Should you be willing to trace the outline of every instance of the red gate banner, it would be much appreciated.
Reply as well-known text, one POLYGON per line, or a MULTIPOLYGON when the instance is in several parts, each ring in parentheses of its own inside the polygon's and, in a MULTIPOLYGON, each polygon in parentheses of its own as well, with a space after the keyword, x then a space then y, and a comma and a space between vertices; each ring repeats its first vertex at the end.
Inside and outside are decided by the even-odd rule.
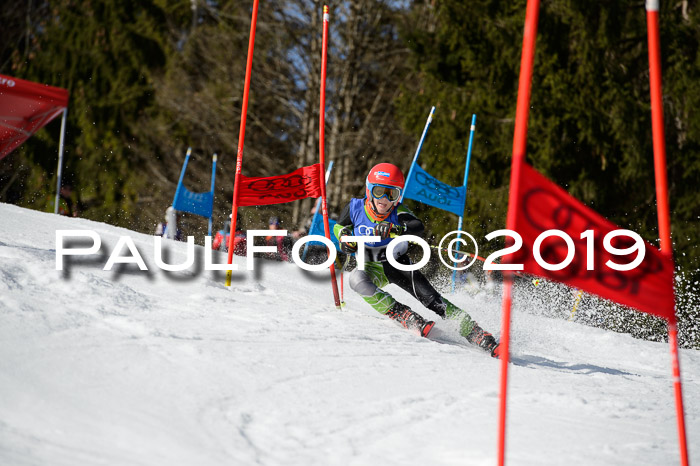
MULTIPOLYGON (((616 302, 675 322, 673 280, 673 261, 648 242, 644 242, 644 260, 630 271, 616 271, 605 264, 609 260, 620 265, 632 263, 638 252, 632 252, 630 256, 613 255, 605 249, 603 240, 606 234, 620 228, 574 198, 559 186, 549 180, 524 161, 521 168, 517 198, 516 213, 515 231, 521 235, 524 243, 520 250, 509 256, 507 261, 513 264, 523 264, 525 272, 555 280, 598 295, 616 302), (561 270, 549 270, 544 268, 534 259, 533 246, 540 233, 551 229, 561 230, 571 236, 575 249, 572 262, 561 270), (593 241, 593 270, 588 270, 589 243, 593 241), (592 239, 582 239, 581 235, 587 230, 593 230, 592 239)), ((569 248, 563 239, 556 236, 551 236, 541 242, 539 249, 542 260, 552 265, 562 263, 569 252, 569 248)), ((611 240, 611 246, 620 249, 630 248, 636 242, 628 236, 618 236, 611 240)))
POLYGON ((67 90, 4 75, 0 75, 0 160, 27 140, 30 136, 61 114, 67 106, 69 95, 67 90))
POLYGON ((289 174, 270 177, 248 177, 241 174, 239 181, 240 185, 238 193, 238 206, 251 206, 279 204, 310 197, 316 198, 321 196, 321 186, 323 179, 321 165, 318 163, 313 165, 300 168, 289 174))

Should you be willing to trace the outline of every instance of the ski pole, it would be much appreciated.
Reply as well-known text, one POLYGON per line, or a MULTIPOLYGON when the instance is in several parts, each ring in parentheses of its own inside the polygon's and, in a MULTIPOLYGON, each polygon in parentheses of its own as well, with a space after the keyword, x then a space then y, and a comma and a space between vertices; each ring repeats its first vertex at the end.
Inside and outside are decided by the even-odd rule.
POLYGON ((458 255, 474 257, 479 260, 485 263, 486 259, 482 257, 469 252, 461 251, 453 249, 441 248, 437 246, 432 245, 428 245, 432 248, 436 250, 441 251, 451 252, 458 255))
POLYGON ((341 308, 345 306, 344 297, 344 281, 343 277, 344 275, 344 271, 346 268, 349 262, 350 256, 350 254, 346 254, 346 257, 342 265, 340 272, 340 294, 341 308))
MULTIPOLYGON (((440 248, 439 246, 431 245, 429 243, 429 247, 436 250, 441 251, 451 252, 455 254, 463 256, 467 255, 468 256, 475 257, 481 261, 485 263, 486 259, 480 256, 476 255, 476 256, 472 253, 464 252, 466 251, 461 251, 454 249, 440 248)), ((390 238, 395 238, 400 236, 400 232, 396 229, 392 227, 392 233, 390 234, 390 238)), ((419 244, 414 242, 409 242, 412 244, 419 244)))

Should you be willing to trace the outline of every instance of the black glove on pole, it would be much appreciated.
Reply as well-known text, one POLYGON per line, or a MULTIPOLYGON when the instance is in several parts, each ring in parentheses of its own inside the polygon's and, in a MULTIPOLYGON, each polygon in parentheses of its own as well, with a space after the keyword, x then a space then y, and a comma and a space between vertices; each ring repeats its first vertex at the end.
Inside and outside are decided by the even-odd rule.
POLYGON ((374 231, 375 235, 380 236, 382 240, 389 238, 392 232, 392 227, 394 226, 392 223, 384 221, 374 227, 374 231))

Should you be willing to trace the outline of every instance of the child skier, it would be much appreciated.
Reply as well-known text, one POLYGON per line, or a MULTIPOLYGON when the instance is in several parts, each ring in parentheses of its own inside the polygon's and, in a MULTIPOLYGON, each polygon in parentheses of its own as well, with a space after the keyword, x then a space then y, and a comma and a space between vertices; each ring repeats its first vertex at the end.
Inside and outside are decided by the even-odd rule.
MULTIPOLYGON (((443 318, 460 319, 460 333, 469 342, 498 357, 498 344, 492 334, 484 331, 466 312, 449 302, 437 292, 420 271, 405 272, 393 267, 386 259, 386 249, 395 234, 421 235, 424 230, 424 224, 399 202, 406 182, 400 168, 388 163, 380 163, 371 169, 366 179, 366 194, 364 198, 354 198, 344 209, 334 229, 334 233, 339 240, 344 236, 381 236, 381 241, 365 245, 365 270, 354 269, 349 278, 350 287, 377 311, 397 321, 406 328, 416 330, 424 337, 428 335, 434 325, 434 321, 427 321, 407 306, 397 301, 381 287, 394 283, 410 293, 426 307, 443 318)), ((408 265, 410 260, 407 254, 408 245, 403 241, 394 251, 398 263, 408 265)), ((341 249, 348 254, 357 252, 357 243, 341 242, 341 249)))

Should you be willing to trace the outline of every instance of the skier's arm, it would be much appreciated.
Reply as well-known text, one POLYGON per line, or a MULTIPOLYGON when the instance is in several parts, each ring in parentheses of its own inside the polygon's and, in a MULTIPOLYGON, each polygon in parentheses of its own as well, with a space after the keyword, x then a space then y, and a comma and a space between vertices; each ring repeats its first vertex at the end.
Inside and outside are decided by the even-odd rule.
POLYGON ((343 210, 340 215, 337 221, 333 231, 334 235, 340 240, 341 232, 345 230, 344 234, 348 234, 352 232, 353 228, 352 220, 350 214, 350 203, 348 203, 343 210))
POLYGON ((404 231, 401 233, 404 234, 422 236, 424 233, 425 228, 423 222, 416 217, 410 210, 403 205, 398 206, 397 214, 399 225, 403 227, 404 231))
MULTIPOLYGON (((348 203, 341 213, 341 214, 335 226, 333 232, 338 239, 340 241, 341 237, 345 235, 352 235, 354 228, 350 214, 350 204, 348 203)), ((357 244, 355 243, 340 242, 340 249, 347 254, 355 253, 357 250, 357 244)))

